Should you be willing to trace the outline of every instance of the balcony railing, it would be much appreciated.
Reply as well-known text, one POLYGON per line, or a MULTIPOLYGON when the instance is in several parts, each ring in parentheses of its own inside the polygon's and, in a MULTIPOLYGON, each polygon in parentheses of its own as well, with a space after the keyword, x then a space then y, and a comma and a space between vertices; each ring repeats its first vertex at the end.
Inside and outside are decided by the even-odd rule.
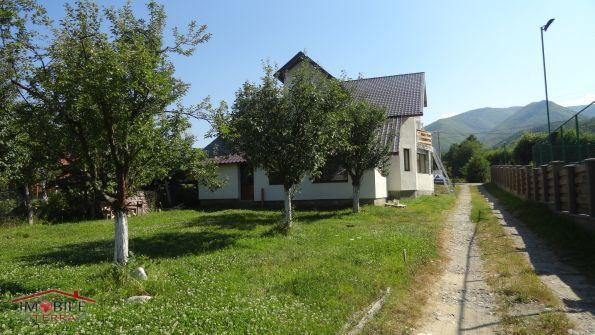
POLYGON ((417 129, 417 143, 420 144, 430 146, 432 146, 432 136, 430 132, 421 129, 417 129))

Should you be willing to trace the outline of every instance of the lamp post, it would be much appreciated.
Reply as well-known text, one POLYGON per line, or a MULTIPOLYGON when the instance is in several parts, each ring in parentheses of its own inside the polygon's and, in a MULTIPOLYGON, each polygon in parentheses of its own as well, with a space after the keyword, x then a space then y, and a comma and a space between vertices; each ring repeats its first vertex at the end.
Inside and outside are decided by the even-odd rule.
POLYGON ((543 26, 540 28, 541 34, 542 57, 543 63, 544 82, 545 86, 546 106, 547 117, 548 129, 548 139, 551 143, 551 128, 550 121, 549 104, 547 84, 546 66, 545 61, 544 43, 543 34, 549 27, 554 20, 554 18, 552 18, 543 26))

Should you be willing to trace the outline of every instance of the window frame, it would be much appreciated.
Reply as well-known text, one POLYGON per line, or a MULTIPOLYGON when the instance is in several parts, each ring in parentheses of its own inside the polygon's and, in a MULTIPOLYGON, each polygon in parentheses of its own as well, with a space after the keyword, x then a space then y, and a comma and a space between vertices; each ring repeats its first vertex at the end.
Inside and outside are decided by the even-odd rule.
POLYGON ((312 180, 312 183, 316 184, 331 183, 347 183, 349 180, 349 175, 346 169, 342 167, 338 166, 337 165, 335 173, 332 173, 332 178, 334 178, 341 174, 342 175, 341 179, 333 180, 329 178, 324 178, 330 176, 325 176, 325 172, 327 172, 330 170, 325 171, 323 170, 320 176, 317 177, 312 180))
POLYGON ((268 180, 268 185, 273 186, 277 186, 281 185, 282 186, 284 185, 281 177, 279 173, 277 172, 268 172, 266 173, 268 180))
POLYGON ((417 172, 421 174, 428 174, 430 173, 429 164, 429 152, 426 150, 418 150, 417 155, 417 172))
POLYGON ((410 153, 410 149, 408 148, 403 148, 403 163, 404 171, 411 171, 410 153))

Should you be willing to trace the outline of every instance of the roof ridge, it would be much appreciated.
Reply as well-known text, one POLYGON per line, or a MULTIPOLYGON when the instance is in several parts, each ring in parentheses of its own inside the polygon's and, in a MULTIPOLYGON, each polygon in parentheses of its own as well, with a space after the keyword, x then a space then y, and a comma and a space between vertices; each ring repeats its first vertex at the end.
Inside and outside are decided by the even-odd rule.
POLYGON ((364 80, 377 79, 390 77, 403 76, 418 74, 425 74, 425 72, 412 72, 414 73, 409 73, 390 75, 380 76, 364 78, 354 79, 346 80, 342 82, 347 82, 364 80))

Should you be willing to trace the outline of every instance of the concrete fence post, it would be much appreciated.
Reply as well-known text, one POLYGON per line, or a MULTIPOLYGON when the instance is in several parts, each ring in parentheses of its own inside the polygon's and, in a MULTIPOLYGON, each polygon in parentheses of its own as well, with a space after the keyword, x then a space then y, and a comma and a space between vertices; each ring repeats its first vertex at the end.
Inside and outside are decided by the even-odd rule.
POLYGON ((586 168, 587 182, 588 196, 589 210, 589 214, 591 217, 595 217, 595 158, 588 158, 584 162, 586 168))
POLYGON ((540 168, 541 168, 542 188, 542 202, 544 203, 548 203, 549 201, 549 194, 548 173, 548 165, 541 165, 540 168))
POLYGON ((557 211, 561 211, 561 204, 560 175, 560 171, 562 167, 563 162, 561 161, 554 161, 550 163, 552 166, 553 189, 554 198, 553 201, 554 210, 557 211))
POLYGON ((568 212, 572 214, 577 213, 577 198, 575 184, 575 170, 576 166, 574 164, 570 164, 563 167, 566 169, 567 177, 567 181, 568 203, 568 212))
POLYGON ((532 178, 531 174, 532 172, 532 168, 530 165, 526 165, 525 168, 525 185, 525 198, 527 199, 531 199, 532 197, 532 192, 531 188, 532 182, 532 178))
POLYGON ((538 180, 540 170, 537 168, 532 168, 532 172, 533 192, 533 200, 537 202, 539 202, 540 201, 539 196, 539 178, 538 180))

